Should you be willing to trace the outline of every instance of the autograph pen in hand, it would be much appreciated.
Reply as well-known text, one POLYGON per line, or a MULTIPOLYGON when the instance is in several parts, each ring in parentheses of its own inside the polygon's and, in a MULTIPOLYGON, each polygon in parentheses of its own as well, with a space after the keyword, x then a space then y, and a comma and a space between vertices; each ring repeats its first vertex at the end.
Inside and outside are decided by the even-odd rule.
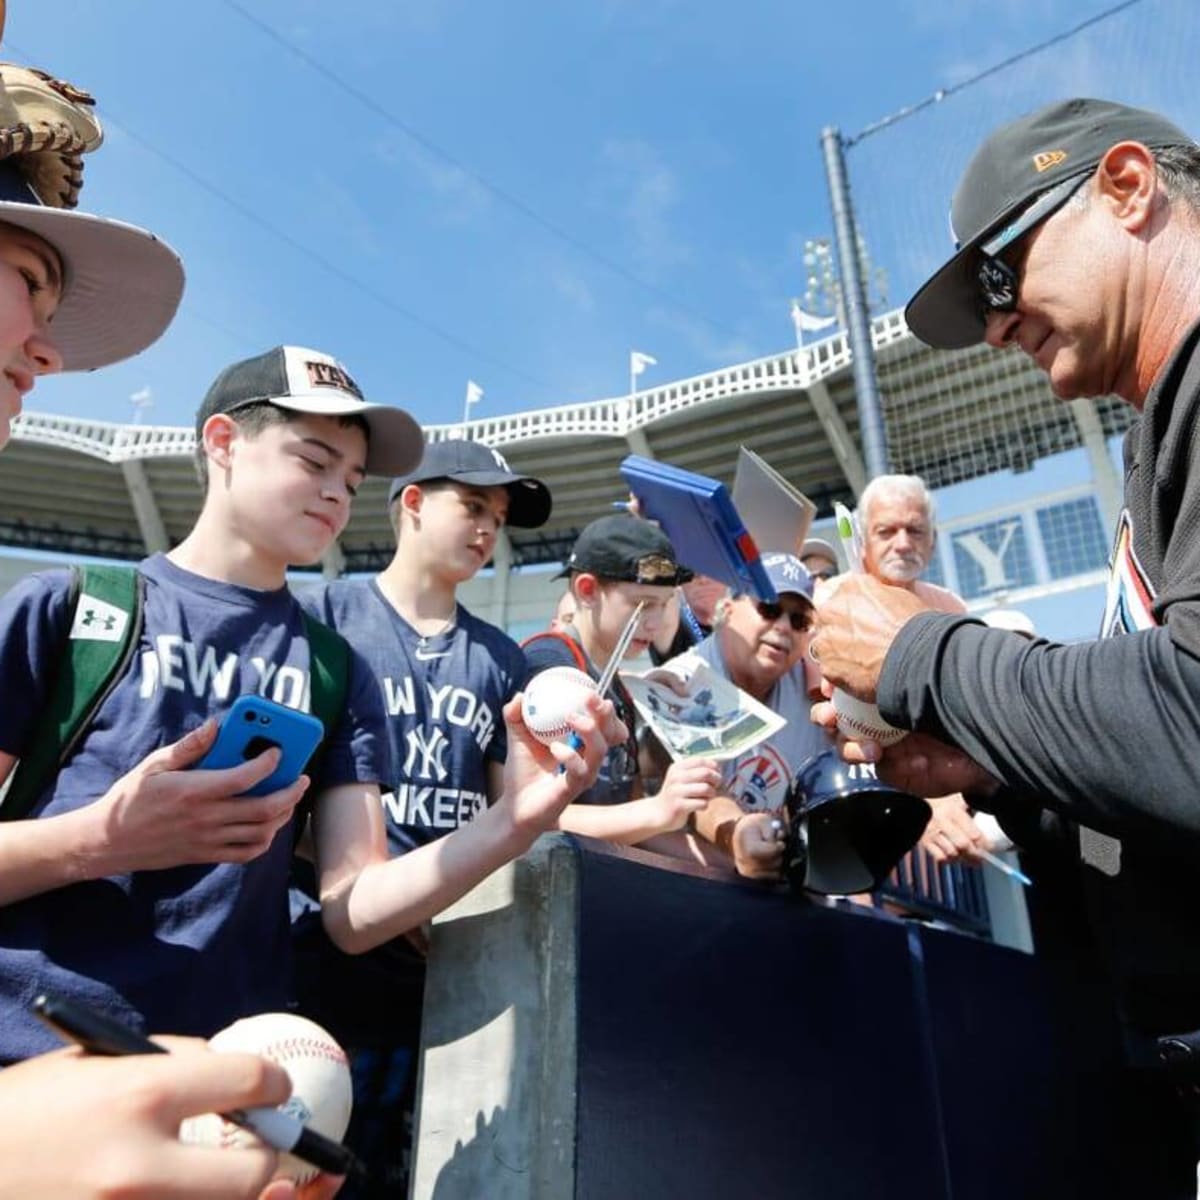
MULTIPOLYGON (((367 1173, 363 1163, 351 1150, 303 1124, 298 1118, 277 1108, 255 1107, 222 1113, 224 1119, 249 1131, 276 1150, 289 1153, 322 1171, 366 1180, 367 1173)), ((64 1039, 73 1041, 90 1053, 107 1056, 169 1053, 165 1048, 105 1015, 65 997, 43 994, 36 997, 31 1006, 34 1013, 64 1039)))
MULTIPOLYGON (((644 599, 638 603, 625 625, 606 666, 597 684, 597 693, 603 700, 612 682, 636 632, 645 603, 644 599)), ((583 748, 583 741, 577 733, 572 732, 566 741, 572 750, 578 751, 583 748)), ((560 773, 565 769, 560 765, 560 773)))

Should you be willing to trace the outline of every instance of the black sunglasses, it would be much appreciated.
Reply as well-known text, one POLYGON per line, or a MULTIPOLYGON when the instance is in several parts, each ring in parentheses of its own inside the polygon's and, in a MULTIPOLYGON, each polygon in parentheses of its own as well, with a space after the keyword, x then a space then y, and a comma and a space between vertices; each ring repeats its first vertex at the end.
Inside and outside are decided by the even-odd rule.
POLYGON ((1015 310, 1019 285, 1019 274, 1010 264, 997 255, 1065 205, 1069 199, 1087 183, 1091 176, 1090 172, 1065 180, 1042 193, 1007 226, 980 247, 981 258, 977 270, 977 280, 985 318, 990 311, 1007 313, 1015 310))
POLYGON ((778 603, 759 601, 755 605, 760 618, 773 625, 785 612, 792 630, 796 632, 805 632, 811 625, 811 612, 808 608, 801 610, 786 610, 778 603))

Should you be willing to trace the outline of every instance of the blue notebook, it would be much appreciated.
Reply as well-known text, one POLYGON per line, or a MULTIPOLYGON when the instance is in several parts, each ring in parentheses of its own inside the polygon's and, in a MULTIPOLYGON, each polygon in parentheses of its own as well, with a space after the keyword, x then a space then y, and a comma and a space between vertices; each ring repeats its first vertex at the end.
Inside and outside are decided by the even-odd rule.
POLYGON ((778 598, 761 562, 758 549, 737 511, 724 484, 714 479, 638 455, 628 455, 620 465, 620 472, 637 498, 643 515, 658 522, 673 544, 680 562, 694 571, 727 582, 735 591, 750 594, 758 599, 773 602, 778 598))

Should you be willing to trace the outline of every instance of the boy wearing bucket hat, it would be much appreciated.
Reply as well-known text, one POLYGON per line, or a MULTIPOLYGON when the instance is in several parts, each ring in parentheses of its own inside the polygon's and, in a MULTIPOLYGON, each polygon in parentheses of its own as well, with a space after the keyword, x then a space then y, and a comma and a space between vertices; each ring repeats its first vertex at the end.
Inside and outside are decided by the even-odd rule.
MULTIPOLYGON (((189 769, 213 743, 218 720, 243 693, 304 709, 315 694, 313 631, 285 582, 288 566, 316 563, 345 526, 354 492, 368 470, 392 474, 411 468, 423 450, 420 429, 403 410, 368 404, 346 367, 322 352, 283 345, 223 370, 199 407, 198 432, 207 480, 204 506, 192 531, 178 546, 139 565, 140 619, 131 653, 60 769, 33 799, 30 817, 0 826, 0 846, 11 851, 0 881, 0 1061, 12 1062, 55 1044, 26 1008, 31 987, 86 1001, 137 1027, 207 1035, 245 1013, 285 1008, 291 994, 287 885, 293 817, 308 777, 259 798, 244 794, 277 764, 273 748, 231 769, 189 769)), ((315 844, 325 924, 342 949, 361 953, 422 921, 523 848, 589 780, 607 744, 594 717, 583 717, 581 754, 511 753, 508 788, 521 792, 522 816, 502 802, 453 862, 413 856, 388 862, 379 813, 378 783, 389 778, 382 706, 377 683, 360 658, 347 652, 341 717, 328 727, 313 785, 315 844)), ((68 639, 105 641, 133 617, 86 597, 72 610, 68 572, 49 572, 24 580, 0 602, 0 776, 7 776, 44 718, 52 669, 68 639)))

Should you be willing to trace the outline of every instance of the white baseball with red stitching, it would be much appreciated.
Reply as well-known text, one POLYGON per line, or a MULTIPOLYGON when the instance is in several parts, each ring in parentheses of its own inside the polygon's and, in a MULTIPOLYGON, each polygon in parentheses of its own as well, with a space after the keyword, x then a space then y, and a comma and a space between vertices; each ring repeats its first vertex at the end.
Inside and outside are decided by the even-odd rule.
POLYGON ((537 740, 547 745, 556 741, 566 741, 573 731, 567 721, 571 715, 584 711, 587 697, 596 693, 597 685, 587 674, 575 668, 562 666, 550 668, 534 676, 523 691, 522 712, 525 725, 537 740))
MULTIPOLYGON (((281 1065, 287 1072, 293 1084, 292 1096, 281 1107, 306 1125, 338 1142, 348 1127, 352 1105, 352 1085, 346 1054, 332 1036, 316 1023, 290 1013, 267 1013, 239 1020, 218 1033, 208 1042, 212 1051, 253 1053, 281 1065)), ((259 1145, 255 1135, 211 1113, 185 1119, 180 1128, 180 1139, 195 1144, 229 1147, 259 1145)), ((315 1177, 317 1169, 291 1155, 282 1155, 275 1176, 303 1183, 315 1177)))
POLYGON ((877 706, 859 699, 840 689, 834 688, 832 700, 837 716, 837 727, 845 737, 855 740, 869 739, 885 746, 894 744, 906 736, 907 731, 894 727, 884 721, 877 706))

